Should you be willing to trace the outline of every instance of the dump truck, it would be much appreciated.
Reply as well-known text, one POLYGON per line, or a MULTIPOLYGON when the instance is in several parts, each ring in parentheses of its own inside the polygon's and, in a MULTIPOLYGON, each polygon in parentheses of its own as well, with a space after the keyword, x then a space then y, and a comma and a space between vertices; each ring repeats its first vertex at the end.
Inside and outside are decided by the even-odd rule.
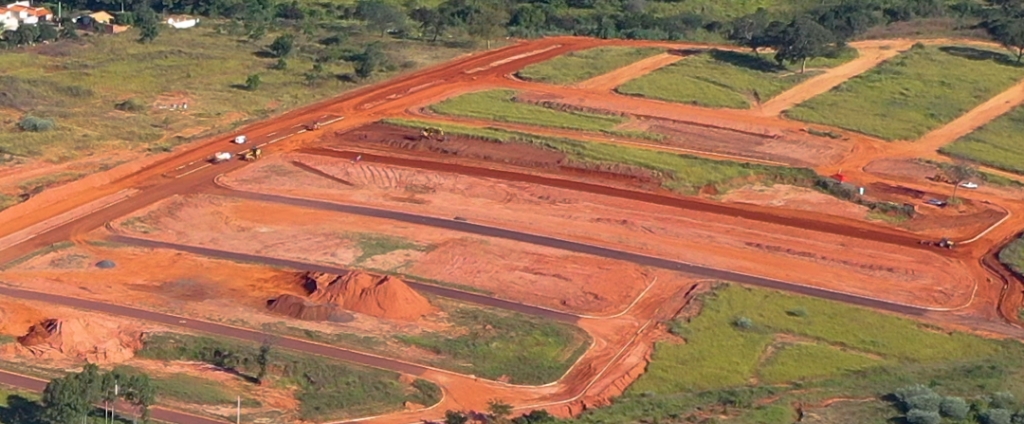
POLYGON ((431 139, 440 141, 444 141, 445 139, 444 131, 440 128, 434 127, 427 127, 422 129, 421 134, 421 139, 431 139))
POLYGON ((210 160, 210 162, 214 163, 218 163, 226 161, 231 159, 232 158, 232 154, 227 152, 218 152, 214 154, 214 155, 210 160))
POLYGON ((246 161, 254 161, 260 159, 262 155, 261 149, 257 148, 252 148, 247 152, 242 155, 242 159, 246 161))

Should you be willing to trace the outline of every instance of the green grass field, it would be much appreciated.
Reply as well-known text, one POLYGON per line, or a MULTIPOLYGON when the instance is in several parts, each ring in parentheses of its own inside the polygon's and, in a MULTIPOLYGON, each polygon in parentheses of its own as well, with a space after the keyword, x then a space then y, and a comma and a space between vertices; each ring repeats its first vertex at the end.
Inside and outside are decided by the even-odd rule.
POLYGON ((674 102, 710 107, 745 109, 756 103, 756 98, 766 101, 815 74, 814 68, 825 68, 834 66, 856 57, 856 50, 848 49, 835 58, 822 58, 808 61, 809 71, 801 75, 792 69, 779 66, 768 55, 756 56, 752 53, 715 50, 685 58, 680 61, 628 82, 615 89, 620 93, 674 102))
MULTIPOLYGON (((221 384, 210 380, 185 374, 174 374, 164 377, 150 377, 156 392, 158 402, 168 400, 191 405, 214 405, 227 406, 234 405, 237 401, 236 394, 227 392, 221 384)), ((130 366, 120 365, 113 369, 125 375, 132 375, 143 374, 141 370, 130 366)), ((242 403, 244 407, 257 407, 261 404, 253 399, 243 396, 242 403)))
POLYGON ((808 186, 813 184, 816 176, 810 169, 780 167, 725 161, 719 161, 690 156, 616 145, 559 138, 554 138, 490 128, 472 128, 458 125, 406 120, 385 120, 386 123, 417 128, 428 126, 439 126, 449 133, 467 135, 505 143, 511 142, 532 144, 546 149, 564 152, 572 159, 591 164, 613 164, 634 166, 652 171, 664 177, 663 185, 667 188, 689 194, 695 193, 710 183, 722 192, 737 183, 748 184, 751 179, 808 186))
MULTIPOLYGON (((328 420, 373 415, 402 409, 405 401, 431 406, 440 400, 438 389, 428 382, 407 386, 398 381, 399 374, 330 360, 319 356, 296 353, 274 348, 270 356, 269 374, 274 384, 295 388, 300 417, 305 420, 328 420)), ((248 342, 170 333, 149 334, 137 355, 146 359, 199 361, 232 369, 251 378, 256 372, 256 358, 259 346, 248 342)))
MULTIPOLYGON (((725 407, 728 411, 719 423, 786 424, 794 422, 793 403, 813 403, 836 397, 877 399, 902 387, 921 383, 947 395, 980 398, 1004 390, 1021 397, 1024 387, 1014 380, 1024 375, 1024 346, 1017 341, 987 339, 962 333, 942 331, 908 319, 830 301, 726 284, 702 297, 703 309, 694 319, 675 322, 672 331, 685 339, 686 343, 659 342, 646 373, 609 407, 589 411, 574 421, 584 423, 697 422, 688 420, 699 416, 698 409, 720 413, 725 407)), ((889 403, 879 400, 842 406, 846 415, 858 417, 858 421, 828 421, 824 422, 889 422, 902 413, 889 403)))
MULTIPOLYGON (((626 122, 626 118, 614 116, 562 111, 531 104, 516 102, 514 98, 517 92, 510 90, 492 90, 466 94, 452 98, 431 106, 431 110, 438 114, 473 118, 504 122, 586 131, 616 133, 615 127, 626 122)), ((634 132, 634 136, 642 135, 634 132)))
POLYGON ((1004 247, 999 254, 999 260, 1010 268, 1019 275, 1024 276, 1024 237, 1013 241, 1004 247))
POLYGON ((658 48, 601 47, 571 52, 543 62, 527 66, 515 74, 519 77, 526 80, 564 85, 577 83, 604 74, 631 64, 638 61, 661 53, 666 50, 658 48))
POLYGON ((990 122, 981 128, 954 142, 941 148, 940 152, 954 157, 963 158, 1014 173, 1024 174, 1024 143, 1020 138, 1021 129, 1024 129, 1024 107, 1018 107, 1008 113, 990 122))
MULTIPOLYGON (((307 85, 304 76, 313 66, 312 54, 292 53, 286 70, 268 69, 277 59, 261 57, 260 53, 278 34, 271 34, 255 44, 217 31, 218 21, 205 19, 201 25, 189 30, 165 31, 151 44, 138 43, 136 30, 117 35, 85 37, 80 43, 62 42, 27 50, 12 50, 0 55, 0 91, 8 94, 0 99, 0 115, 5 118, 0 126, 0 152, 55 161, 67 160, 114 148, 123 148, 160 151, 189 140, 198 133, 228 129, 245 121, 267 116, 345 91, 359 85, 334 77, 353 71, 351 63, 338 60, 324 63, 324 77, 314 86, 307 85), (24 132, 15 128, 23 113, 55 120, 57 129, 43 132, 24 132), (187 114, 151 107, 160 95, 173 95, 189 97, 187 114), (259 74, 263 82, 257 91, 248 91, 239 88, 249 74, 259 74), (115 111, 115 104, 132 98, 145 107, 137 112, 115 111)), ((368 36, 350 38, 345 45, 357 48, 370 41, 383 41, 397 71, 375 76, 371 81, 378 81, 401 71, 449 59, 468 51, 435 45, 425 48, 422 42, 368 36)), ((295 49, 315 50, 325 48, 307 37, 300 36, 295 49)))
POLYGON ((444 357, 435 365, 491 379, 508 378, 509 383, 540 385, 558 380, 586 350, 590 344, 590 338, 584 331, 574 326, 519 314, 474 308, 459 307, 449 312, 457 335, 438 333, 430 333, 414 336, 396 336, 400 341, 423 348, 444 357))
POLYGON ((1003 52, 969 47, 948 46, 944 47, 917 47, 885 62, 874 69, 852 79, 826 93, 809 100, 786 112, 787 116, 803 121, 830 125, 856 131, 888 140, 914 140, 956 118, 1014 84, 1024 76, 1024 67, 1018 66, 1003 52))

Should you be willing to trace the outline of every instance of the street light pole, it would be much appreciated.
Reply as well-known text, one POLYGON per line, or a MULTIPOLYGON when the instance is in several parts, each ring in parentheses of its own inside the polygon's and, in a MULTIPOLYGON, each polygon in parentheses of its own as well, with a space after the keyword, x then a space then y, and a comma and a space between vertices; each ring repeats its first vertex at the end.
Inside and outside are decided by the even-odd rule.
POLYGON ((238 396, 237 399, 236 419, 236 424, 240 424, 240 396, 238 396))

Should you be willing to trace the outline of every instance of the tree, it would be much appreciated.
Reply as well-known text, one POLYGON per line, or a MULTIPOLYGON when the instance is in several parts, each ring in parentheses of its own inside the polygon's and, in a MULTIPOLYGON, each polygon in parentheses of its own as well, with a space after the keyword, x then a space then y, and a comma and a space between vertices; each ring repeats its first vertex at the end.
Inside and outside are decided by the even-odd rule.
POLYGON ((556 421, 554 417, 549 414, 546 410, 533 410, 529 413, 513 419, 513 423, 518 424, 543 424, 552 423, 556 421))
POLYGON ((274 39, 268 48, 272 54, 279 58, 286 57, 292 51, 294 43, 294 36, 291 34, 284 34, 274 39))
POLYGON ((266 36, 267 28, 265 24, 260 23, 252 25, 249 30, 247 36, 248 40, 252 42, 256 42, 260 40, 266 36))
POLYGON ((82 396, 83 389, 78 385, 79 381, 70 375, 62 378, 55 379, 49 382, 44 390, 41 401, 44 406, 40 418, 44 423, 55 424, 61 424, 77 422, 87 415, 91 407, 87 399, 82 396))
POLYGON ((288 62, 283 58, 279 58, 277 62, 273 65, 272 64, 272 69, 279 70, 283 70, 287 69, 288 65, 288 62))
POLYGON ((510 17, 506 10, 500 8, 496 5, 486 5, 477 8, 470 14, 467 21, 469 34, 476 37, 483 38, 486 42, 486 48, 490 49, 490 42, 492 39, 499 38, 507 33, 506 27, 509 22, 510 17))
MULTIPOLYGON (((246 90, 250 91, 254 91, 258 89, 261 83, 261 77, 257 74, 251 74, 246 78, 245 86, 246 90)), ((229 366, 225 366, 225 368, 234 368, 229 366)), ((225 365, 227 365, 227 361, 225 361, 225 365)))
POLYGON ((1008 49, 1014 52, 1017 62, 1020 63, 1024 54, 1024 18, 1014 17, 1006 17, 984 22, 981 24, 989 34, 998 42, 1008 49))
POLYGON ((829 31, 816 22, 805 17, 801 17, 791 22, 780 34, 777 41, 775 58, 780 64, 784 62, 801 63, 801 73, 806 71, 806 61, 811 58, 820 57, 828 53, 830 45, 833 41, 833 36, 829 31))
POLYGON ((906 420, 908 424, 941 424, 942 419, 937 412, 925 411, 913 409, 906 414, 906 420))
POLYGON ((959 397, 945 397, 940 404, 940 413, 944 416, 959 421, 966 419, 970 411, 970 407, 964 399, 959 397))
POLYGON ((375 31, 380 31, 381 37, 385 36, 387 31, 401 27, 405 22, 406 17, 401 8, 381 0, 358 0, 356 8, 356 15, 367 22, 367 27, 375 31))
POLYGON ((256 378, 258 384, 262 385, 263 380, 266 376, 270 358, 272 347, 269 341, 264 341, 260 348, 256 360, 258 367, 258 372, 256 378))
POLYGON ((140 410, 142 420, 145 421, 149 419, 149 408, 155 401, 156 392, 148 375, 144 374, 137 374, 129 377, 125 385, 125 390, 123 395, 124 399, 140 410))
POLYGON ((57 29, 53 25, 47 24, 39 24, 38 26, 39 32, 36 40, 40 42, 47 41, 52 41, 58 39, 59 35, 57 29))
POLYGON ((756 56, 758 53, 758 48, 765 47, 756 42, 763 38, 765 31, 768 27, 769 19, 767 12, 764 8, 759 8, 755 13, 738 18, 731 23, 731 27, 729 31, 728 38, 738 44, 752 49, 756 56))
POLYGON ((444 424, 466 424, 469 419, 466 414, 460 411, 449 410, 445 412, 445 417, 444 424))
POLYGON ((994 408, 986 411, 982 416, 984 424, 1012 424, 1012 412, 1006 409, 994 408))
POLYGON ((155 11, 148 6, 142 6, 137 10, 135 12, 137 26, 140 30, 140 37, 139 41, 145 43, 152 42, 159 34, 160 30, 158 18, 155 11))
POLYGON ((387 64, 387 56, 383 49, 379 43, 371 43, 365 48, 364 52, 358 55, 355 59, 356 64, 355 71, 356 75, 361 78, 368 78, 375 72, 387 64))
POLYGON ((503 422, 513 413, 513 406, 497 399, 493 399, 488 402, 488 411, 492 417, 499 421, 503 422))
POLYGON ((411 14, 413 20, 421 24, 421 30, 425 37, 428 32, 431 33, 431 41, 436 42, 437 38, 442 35, 449 27, 453 25, 453 19, 450 15, 444 14, 440 11, 436 9, 425 7, 421 7, 414 10, 411 14))
POLYGON ((953 192, 951 196, 951 201, 955 201, 956 199, 957 190, 961 183, 977 176, 978 172, 977 168, 969 163, 958 162, 944 168, 943 171, 946 176, 954 185, 953 192))

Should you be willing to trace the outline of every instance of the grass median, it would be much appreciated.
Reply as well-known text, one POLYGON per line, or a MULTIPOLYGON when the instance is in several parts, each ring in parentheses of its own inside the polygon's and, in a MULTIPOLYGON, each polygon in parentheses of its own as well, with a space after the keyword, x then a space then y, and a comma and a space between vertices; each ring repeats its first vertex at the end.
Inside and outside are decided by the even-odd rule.
POLYGON ((890 140, 914 140, 960 116, 1013 85, 1024 76, 1024 68, 1017 64, 1006 53, 982 48, 953 46, 929 47, 918 44, 910 50, 883 63, 877 67, 840 85, 829 92, 811 99, 787 111, 785 115, 798 120, 835 126, 890 140))
POLYGON ((842 422, 893 422, 902 412, 883 397, 902 387, 920 383, 950 395, 981 398, 999 391, 1008 391, 1022 398, 1024 388, 1004 376, 1024 374, 1024 346, 1014 340, 995 340, 934 327, 904 318, 831 301, 727 284, 700 298, 701 308, 697 316, 673 323, 672 332, 685 339, 685 344, 669 340, 658 343, 646 372, 610 407, 588 411, 574 422, 588 423, 652 421, 687 422, 687 416, 700 416, 699 410, 721 412, 735 423, 782 424, 794 422, 792 403, 811 405, 835 398, 873 399, 854 404, 847 413, 858 420, 842 422))
POLYGON ((615 90, 624 94, 707 107, 747 109, 758 100, 766 101, 818 73, 816 69, 834 66, 857 57, 854 49, 845 49, 833 58, 820 58, 809 61, 810 70, 802 74, 776 63, 767 55, 758 56, 752 53, 715 50, 697 54, 623 84, 615 90))
POLYGON ((475 128, 450 124, 409 120, 390 119, 383 121, 389 124, 417 128, 428 126, 439 126, 449 134, 469 136, 502 143, 525 143, 544 149, 562 152, 572 159, 586 164, 601 165, 624 165, 637 167, 652 171, 663 178, 663 187, 686 194, 694 194, 707 185, 714 185, 720 192, 734 186, 748 184, 755 180, 767 183, 783 183, 804 186, 812 186, 818 177, 811 169, 761 165, 728 161, 720 161, 685 155, 611 144, 542 136, 492 128, 475 128))
POLYGON ((578 83, 623 67, 633 63, 664 52, 662 48, 604 47, 599 47, 567 53, 550 60, 528 66, 517 72, 517 76, 525 80, 564 85, 578 83))
MULTIPOLYGON (((440 400, 440 392, 434 384, 424 381, 409 385, 401 383, 397 373, 344 363, 313 355, 274 349, 269 356, 268 374, 273 384, 295 388, 300 414, 301 419, 322 421, 372 415, 402 410, 406 401, 431 406, 440 400)), ((170 333, 149 334, 138 354, 141 358, 169 361, 198 361, 221 367, 250 381, 257 373, 257 359, 260 346, 251 343, 222 338, 216 338, 170 333)))

